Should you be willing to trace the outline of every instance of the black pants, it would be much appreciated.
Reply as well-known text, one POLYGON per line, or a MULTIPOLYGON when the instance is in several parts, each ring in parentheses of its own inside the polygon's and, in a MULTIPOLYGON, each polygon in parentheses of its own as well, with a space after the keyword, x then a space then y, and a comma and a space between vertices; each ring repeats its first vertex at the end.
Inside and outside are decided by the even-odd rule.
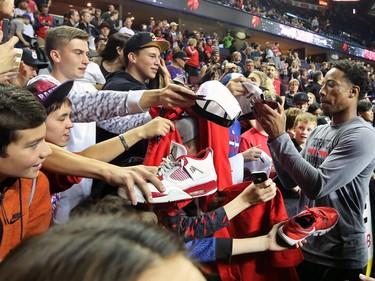
POLYGON ((185 70, 188 74, 190 76, 199 76, 199 72, 197 67, 192 66, 188 65, 185 65, 185 70))
POLYGON ((301 281, 356 281, 360 280, 359 275, 360 273, 365 274, 366 268, 358 269, 347 269, 335 268, 313 263, 307 261, 303 261, 300 265, 297 266, 297 271, 301 281))

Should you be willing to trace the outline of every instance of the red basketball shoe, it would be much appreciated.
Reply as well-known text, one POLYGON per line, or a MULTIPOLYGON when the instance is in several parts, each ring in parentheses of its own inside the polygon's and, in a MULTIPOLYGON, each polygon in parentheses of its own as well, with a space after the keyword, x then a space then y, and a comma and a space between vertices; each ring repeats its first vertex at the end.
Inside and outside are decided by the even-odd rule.
POLYGON ((307 237, 312 235, 315 236, 319 236, 324 234, 331 230, 336 224, 338 220, 339 216, 336 210, 332 208, 328 207, 321 207, 309 208, 306 206, 306 210, 296 215, 291 218, 283 225, 278 229, 278 234, 285 242, 291 246, 303 240, 307 237))

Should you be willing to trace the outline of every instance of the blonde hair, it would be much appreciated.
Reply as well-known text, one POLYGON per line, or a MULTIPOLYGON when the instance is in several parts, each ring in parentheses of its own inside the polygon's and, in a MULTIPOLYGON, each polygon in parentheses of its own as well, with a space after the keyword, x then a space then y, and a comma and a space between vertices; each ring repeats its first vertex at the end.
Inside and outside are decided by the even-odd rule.
POLYGON ((190 38, 188 41, 188 45, 191 46, 196 46, 197 44, 197 40, 194 38, 190 38))
POLYGON ((300 82, 296 79, 292 78, 294 79, 292 79, 289 81, 289 85, 294 84, 300 85, 300 82))
POLYGON ((261 83, 260 85, 268 89, 266 90, 263 91, 263 92, 268 100, 276 100, 276 92, 272 81, 264 72, 256 70, 255 69, 252 73, 256 74, 260 79, 261 83))
POLYGON ((229 71, 229 69, 234 68, 236 70, 237 70, 237 66, 233 63, 226 63, 225 66, 225 72, 229 71))
POLYGON ((314 94, 310 92, 307 93, 307 94, 309 98, 312 98, 312 103, 316 103, 317 102, 316 98, 314 94))
POLYGON ((314 123, 316 127, 317 125, 317 119, 316 115, 310 114, 312 113, 304 112, 297 115, 294 121, 294 127, 298 125, 299 122, 306 124, 307 123, 314 123))
POLYGON ((295 120, 298 115, 302 114, 303 111, 301 109, 292 107, 285 110, 286 118, 286 129, 287 131, 293 128, 294 126, 295 120))
POLYGON ((234 53, 233 51, 232 57, 232 61, 236 60, 235 59, 235 57, 239 57, 241 59, 242 56, 240 52, 236 51, 234 53))

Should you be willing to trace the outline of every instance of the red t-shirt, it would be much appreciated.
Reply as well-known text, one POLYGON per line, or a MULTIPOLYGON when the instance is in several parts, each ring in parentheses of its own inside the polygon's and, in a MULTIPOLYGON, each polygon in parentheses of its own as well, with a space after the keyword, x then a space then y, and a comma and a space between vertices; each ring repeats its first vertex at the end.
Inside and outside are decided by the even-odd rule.
POLYGON ((211 46, 207 45, 205 45, 204 49, 206 56, 211 57, 213 51, 211 46))
POLYGON ((245 132, 241 135, 240 148, 239 147, 240 152, 244 152, 245 151, 253 146, 256 146, 261 145, 260 149, 264 151, 266 153, 271 157, 271 155, 267 144, 268 138, 269 137, 262 134, 254 128, 252 128, 245 132))
POLYGON ((39 14, 36 19, 36 23, 37 22, 40 24, 44 22, 44 21, 48 21, 52 24, 50 26, 44 25, 40 25, 40 27, 36 29, 36 34, 40 37, 44 39, 46 38, 46 33, 49 28, 53 26, 53 18, 51 15, 47 15, 39 14))

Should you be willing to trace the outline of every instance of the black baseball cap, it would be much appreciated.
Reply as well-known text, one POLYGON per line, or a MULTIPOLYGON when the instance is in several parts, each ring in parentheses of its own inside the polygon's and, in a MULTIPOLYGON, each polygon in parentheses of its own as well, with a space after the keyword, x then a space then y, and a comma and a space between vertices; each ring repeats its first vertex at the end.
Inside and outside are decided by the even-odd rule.
POLYGON ((293 103, 300 102, 308 102, 309 100, 308 95, 304 92, 299 92, 295 94, 293 98, 293 103))
POLYGON ((149 32, 140 32, 133 35, 126 41, 124 51, 125 49, 125 54, 139 50, 145 48, 152 47, 158 47, 161 53, 165 51, 170 47, 170 43, 167 41, 163 39, 164 40, 157 40, 154 34, 149 32))
POLYGON ((31 66, 35 66, 39 69, 42 69, 48 67, 48 63, 44 62, 38 60, 37 54, 33 51, 27 48, 23 48, 23 51, 21 59, 25 64, 31 66))
POLYGON ((187 57, 186 52, 182 51, 179 50, 179 51, 174 52, 172 58, 175 59, 179 58, 185 60, 187 60, 191 58, 187 57))
POLYGON ((106 22, 102 22, 99 26, 99 29, 101 29, 105 27, 109 29, 111 29, 111 25, 110 24, 106 22))
POLYGON ((40 79, 27 86, 25 89, 31 92, 42 104, 46 108, 53 104, 53 103, 57 102, 61 100, 68 95, 74 83, 74 80, 67 81, 59 85, 50 80, 46 79, 40 79))

